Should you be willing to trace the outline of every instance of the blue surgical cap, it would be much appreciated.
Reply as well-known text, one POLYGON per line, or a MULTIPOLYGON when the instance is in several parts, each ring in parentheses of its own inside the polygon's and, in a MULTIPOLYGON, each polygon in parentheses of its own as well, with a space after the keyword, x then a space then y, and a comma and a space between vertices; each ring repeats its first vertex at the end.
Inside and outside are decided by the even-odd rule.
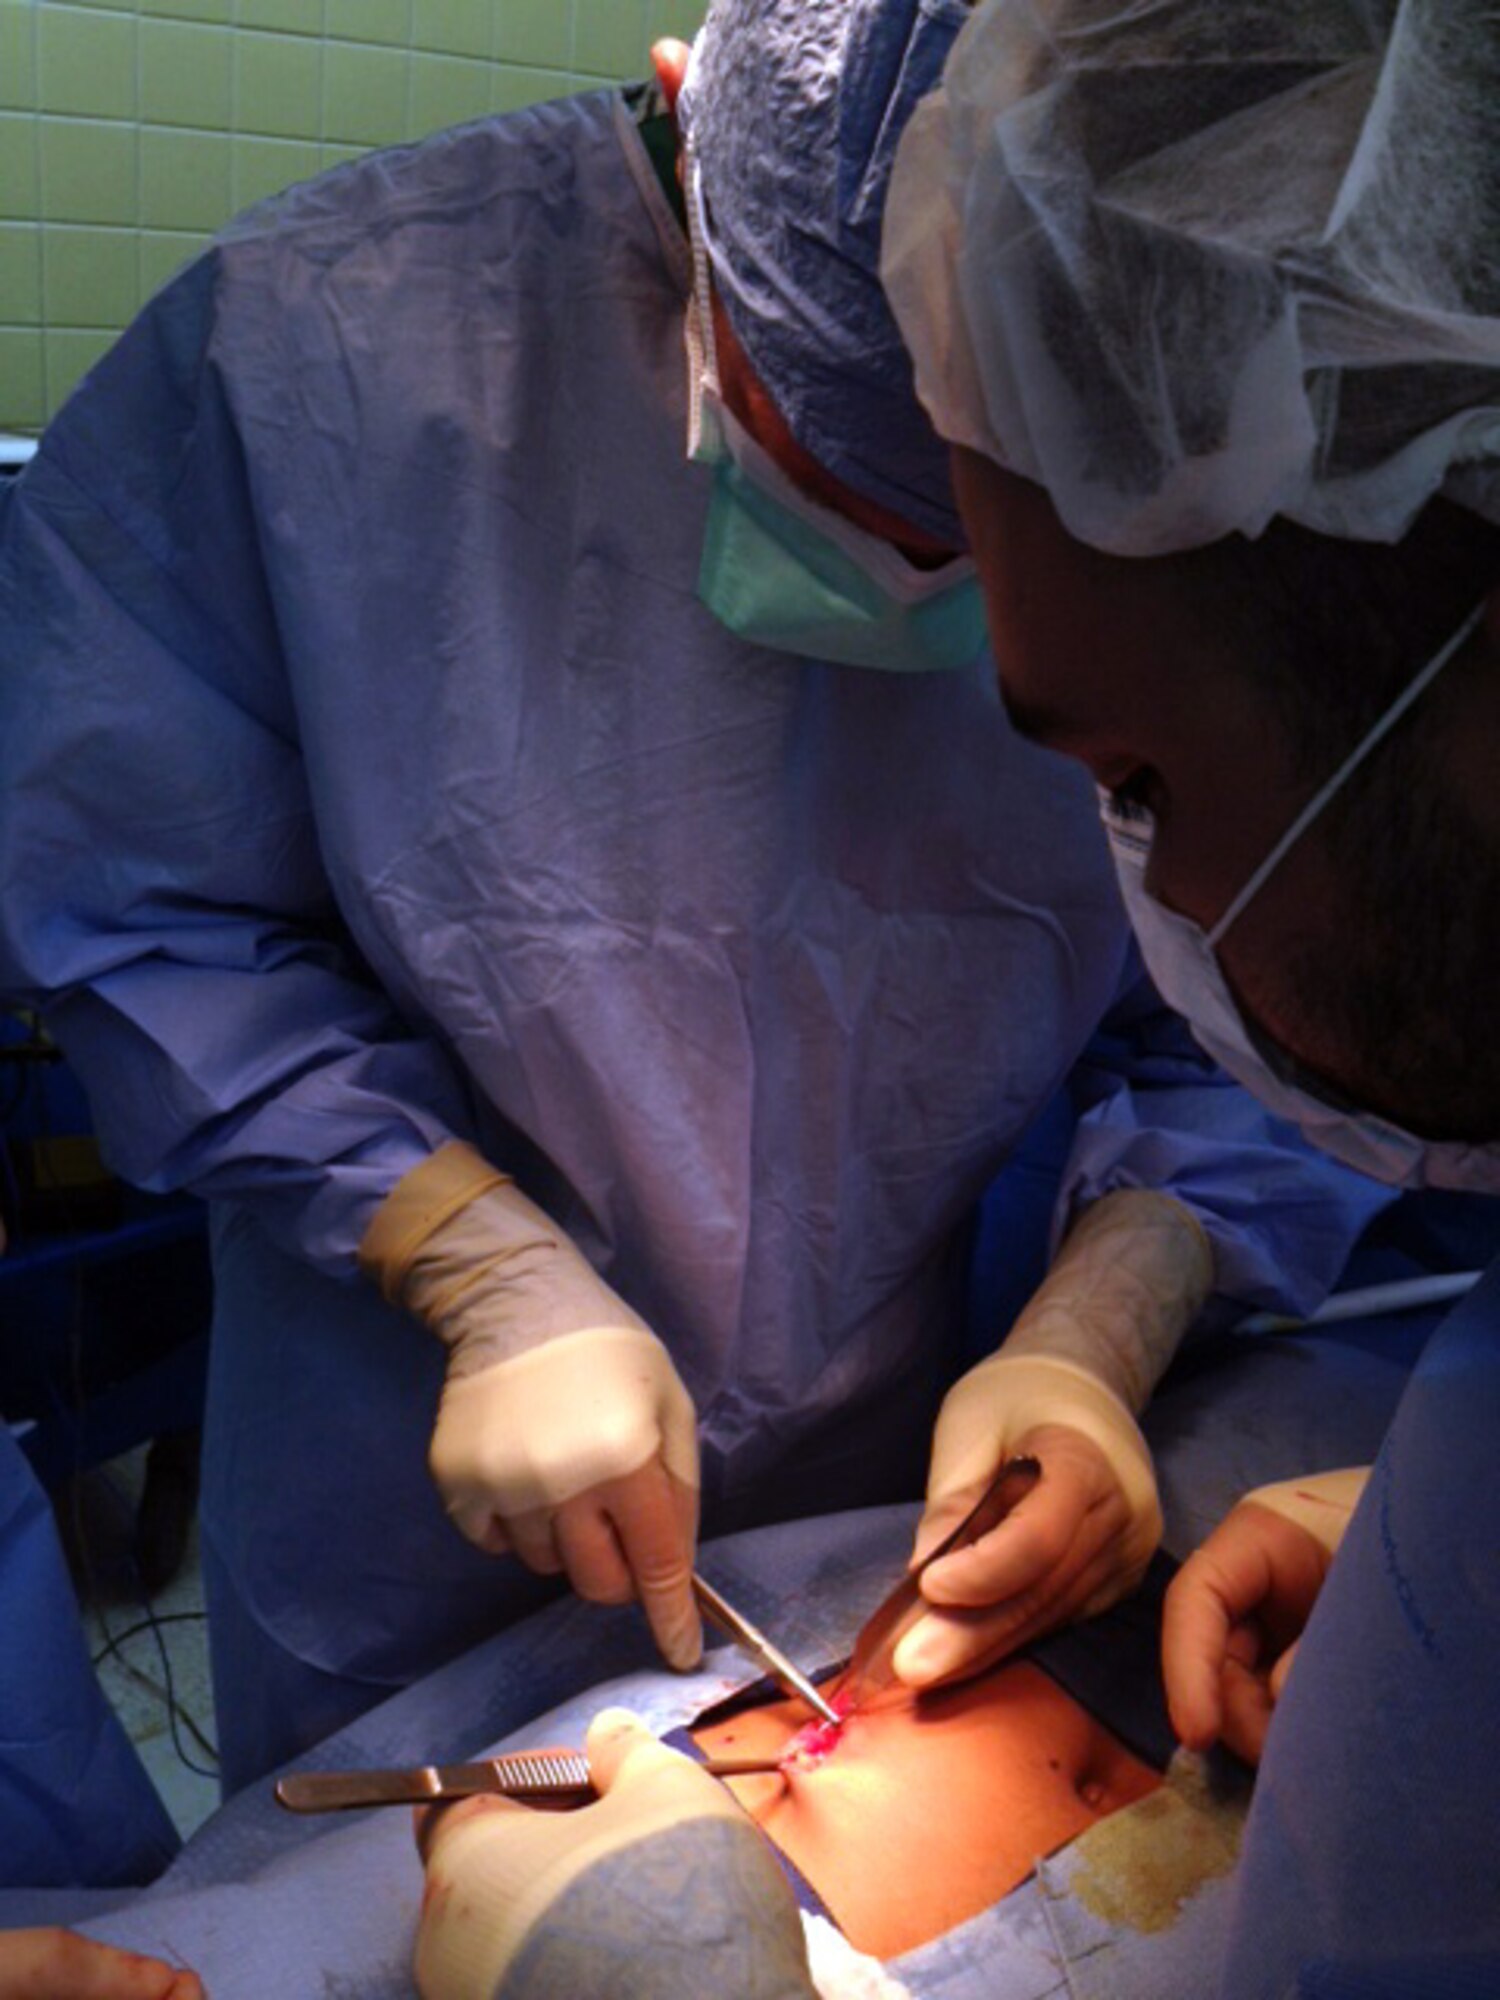
POLYGON ((948 454, 917 399, 910 360, 885 297, 878 270, 885 197, 896 148, 910 113, 939 80, 946 55, 969 11, 964 0, 713 0, 677 107, 681 128, 699 163, 714 281, 736 336, 800 445, 851 488, 951 545, 963 542, 948 475, 948 454))

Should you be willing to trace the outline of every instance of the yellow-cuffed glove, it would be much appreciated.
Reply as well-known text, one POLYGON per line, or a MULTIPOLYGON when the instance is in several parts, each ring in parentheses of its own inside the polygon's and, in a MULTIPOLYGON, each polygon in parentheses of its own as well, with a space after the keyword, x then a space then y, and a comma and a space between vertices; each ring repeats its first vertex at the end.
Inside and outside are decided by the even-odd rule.
POLYGON ((1248 1763, 1258 1762, 1272 1714, 1292 1665, 1299 1639, 1368 1477, 1368 1467, 1332 1471, 1262 1487, 1245 1496, 1177 1574, 1168 1590, 1163 1613, 1163 1667, 1170 1716, 1178 1737, 1191 1749, 1204 1750, 1220 1738, 1248 1763))
POLYGON ((701 1631, 690 1585, 697 1531, 698 1461, 694 1407, 661 1341, 602 1280, 561 1231, 503 1175, 468 1147, 454 1142, 408 1173, 377 1210, 360 1247, 361 1267, 436 1333, 450 1351, 447 1372, 428 1459, 451 1519, 470 1541, 494 1554, 512 1551, 534 1571, 565 1572, 580 1595, 604 1603, 639 1596, 664 1657, 674 1666, 690 1667, 701 1653, 701 1631))
POLYGON ((1036 1457, 1043 1468, 1040 1481, 1001 1524, 972 1545, 933 1564, 922 1576, 922 1591, 934 1609, 903 1638, 894 1657, 898 1676, 915 1687, 963 1678, 1070 1618, 1093 1615, 1136 1587, 1161 1535, 1161 1517, 1150 1453, 1134 1421, 1212 1286, 1213 1255, 1197 1219, 1177 1200, 1148 1191, 1123 1190, 1100 1199, 1071 1230, 1048 1276, 997 1353, 963 1376, 946 1397, 935 1429, 927 1495, 912 1560, 919 1561, 968 1513, 1005 1460, 1020 1453, 1036 1457))
POLYGON ((424 2000, 551 2000, 558 1995, 608 1995, 614 2000, 814 2000, 801 1922, 791 1889, 766 1841, 721 1785, 683 1755, 657 1742, 636 1717, 616 1708, 594 1718, 586 1745, 599 1803, 568 1814, 538 1813, 491 1795, 418 1815, 427 1879, 416 1957, 417 1986, 424 2000))

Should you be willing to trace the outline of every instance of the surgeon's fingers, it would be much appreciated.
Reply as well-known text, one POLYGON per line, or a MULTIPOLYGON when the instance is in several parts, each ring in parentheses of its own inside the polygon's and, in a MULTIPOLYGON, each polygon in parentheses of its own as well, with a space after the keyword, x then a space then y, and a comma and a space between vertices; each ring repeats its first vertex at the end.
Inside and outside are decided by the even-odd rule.
POLYGON ((1190 1749, 1203 1750, 1218 1739, 1223 1721, 1222 1686, 1231 1633, 1241 1610, 1255 1601, 1245 1574, 1235 1567, 1233 1549, 1228 1562, 1211 1540, 1191 1556, 1168 1587, 1163 1610, 1163 1670, 1170 1720, 1178 1739, 1190 1749))
MULTIPOLYGON (((1258 1765, 1276 1705, 1279 1701, 1297 1649, 1296 1641, 1282 1652, 1267 1672, 1252 1658, 1240 1657, 1246 1650, 1235 1643, 1243 1636, 1244 1627, 1231 1634, 1230 1651, 1222 1673, 1222 1741, 1247 1763, 1258 1765)), ((1265 1649, 1257 1644, 1253 1650, 1257 1653, 1265 1649)))
POLYGON ((929 1497, 916 1529, 909 1567, 916 1568, 928 1562, 933 1552, 967 1517, 983 1494, 992 1474, 987 1474, 971 1481, 938 1499, 929 1497))
POLYGON ((94 1941, 56 1926, 0 1932, 0 2000, 204 2000, 201 1983, 192 1971, 94 1941))
POLYGON ((585 1742, 592 1782, 601 1796, 608 1794, 618 1781, 622 1767, 631 1753, 654 1740, 644 1722, 631 1711, 622 1707, 611 1707, 597 1712, 588 1725, 585 1742))
POLYGON ((584 1746, 588 1752, 588 1770, 602 1801, 597 1814, 601 1824, 608 1822, 637 1841, 658 1828, 681 1826, 688 1820, 742 1820, 742 1809, 727 1789, 691 1758, 663 1743, 627 1708, 604 1708, 589 1724, 584 1746))
POLYGON ((592 1781, 607 1805, 601 1810, 601 1820, 613 1816, 616 1824, 632 1826, 638 1838, 653 1824, 664 1826, 706 1816, 738 1818, 741 1810, 724 1786, 703 1771, 696 1762, 658 1740, 638 1717, 622 1707, 603 1710, 590 1722, 585 1741, 592 1781))
POLYGON ((1252 1766, 1259 1763, 1275 1703, 1265 1675, 1249 1670, 1231 1658, 1226 1660, 1221 1679, 1222 1717, 1219 1739, 1232 1751, 1252 1766))
POLYGON ((516 1801, 499 1794, 478 1794, 465 1799, 420 1805, 413 1809, 413 1829, 415 1841, 423 1863, 428 1862, 438 1842, 463 1822, 493 1813, 527 1814, 529 1809, 516 1801))
POLYGON ((585 1740, 591 1778, 601 1797, 615 1792, 622 1784, 638 1784, 650 1778, 657 1786, 685 1787, 692 1795, 707 1778, 690 1759, 660 1742, 644 1722, 630 1710, 619 1706, 601 1710, 589 1723, 585 1740))
POLYGON ((634 1595, 633 1582, 610 1514, 600 1497, 600 1489, 595 1488, 559 1506, 553 1524, 556 1543, 568 1578, 579 1595, 595 1603, 614 1604, 630 1602, 634 1595))
POLYGON ((504 1518, 497 1512, 492 1495, 485 1485, 475 1480, 445 1482, 438 1477, 431 1453, 428 1460, 440 1491, 446 1495, 445 1509, 451 1523, 465 1538, 484 1553, 496 1556, 515 1554, 527 1567, 544 1574, 556 1573, 562 1566, 552 1537, 550 1508, 538 1508, 504 1518))
POLYGON ((633 1595, 640 1601, 664 1659, 679 1670, 695 1666, 702 1653, 701 1625, 691 1586, 696 1537, 697 1494, 654 1457, 635 1472, 604 1482, 558 1510, 557 1534, 574 1588, 594 1601, 619 1602, 633 1595))
POLYGON ((1112 1540, 1088 1553, 1075 1545, 1064 1561, 1037 1584, 1001 1606, 934 1608, 907 1633, 896 1649, 893 1663, 898 1679, 912 1688, 929 1688, 964 1680, 1076 1616, 1097 1611, 1135 1585, 1140 1574, 1122 1569, 1112 1540))
POLYGON ((503 1525, 494 1517, 491 1533, 483 1540, 478 1540, 458 1516, 453 1516, 465 1533, 489 1553, 512 1553, 529 1569, 538 1574, 553 1575, 562 1572, 566 1565, 557 1545, 554 1509, 542 1507, 511 1515, 503 1525))
POLYGON ((1054 1444, 1042 1462, 1041 1478, 998 1526, 969 1546, 933 1562, 921 1575, 922 1594, 936 1606, 998 1605, 1044 1583, 1071 1560, 1088 1561, 1128 1525, 1130 1510, 1102 1452, 1089 1440, 1078 1436, 1075 1444, 1054 1444))
POLYGON ((1303 1528, 1253 1501, 1240 1504, 1186 1562, 1167 1592, 1163 1617, 1163 1667, 1170 1717, 1180 1740, 1190 1748, 1204 1749, 1217 1738, 1223 1725, 1223 1686, 1226 1659, 1245 1660, 1241 1629, 1253 1625, 1256 1637, 1255 1657, 1282 1652, 1301 1631, 1326 1573, 1328 1554, 1303 1528))

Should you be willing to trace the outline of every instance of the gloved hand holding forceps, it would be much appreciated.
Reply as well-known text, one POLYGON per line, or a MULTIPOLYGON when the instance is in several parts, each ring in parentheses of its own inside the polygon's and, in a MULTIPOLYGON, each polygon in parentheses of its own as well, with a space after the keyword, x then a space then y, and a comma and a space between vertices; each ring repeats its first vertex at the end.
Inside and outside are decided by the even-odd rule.
POLYGON ((1149 1451, 1134 1421, 1213 1284, 1213 1251, 1191 1211, 1171 1197, 1144 1190, 1120 1190, 1099 1200, 1069 1232, 1050 1273, 998 1351, 960 1378, 945 1400, 935 1431, 925 1510, 918 1528, 912 1563, 920 1564, 967 1513, 1006 1460, 1032 1456, 1042 1467, 1038 1482, 995 1529, 923 1569, 920 1589, 934 1609, 902 1639, 893 1660, 897 1675, 915 1688, 966 1677, 1060 1623, 1103 1610, 1136 1587, 1161 1535, 1161 1515, 1149 1451))

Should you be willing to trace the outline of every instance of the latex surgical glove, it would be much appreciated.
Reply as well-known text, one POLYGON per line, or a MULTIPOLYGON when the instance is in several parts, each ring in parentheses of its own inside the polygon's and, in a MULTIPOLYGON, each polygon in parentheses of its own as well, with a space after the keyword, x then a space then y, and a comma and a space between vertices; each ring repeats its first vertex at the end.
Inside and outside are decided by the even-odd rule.
POLYGON ((1213 1254, 1197 1219, 1174 1199, 1147 1191, 1123 1190, 1100 1199, 1071 1230, 1049 1274, 998 1351, 959 1380, 945 1400, 935 1429, 925 1508, 912 1557, 918 1563, 964 1518, 1006 1459, 1019 1454, 1035 1456, 1043 1469, 1036 1485, 997 1528, 925 1570, 920 1587, 933 1608, 901 1641, 893 1662, 900 1678, 915 1688, 964 1678, 1063 1622, 1101 1611, 1137 1586, 1161 1535, 1161 1516, 1150 1453, 1134 1420, 1212 1287, 1213 1254))
POLYGON ((557 1995, 611 1995, 613 2000, 806 2000, 813 1995, 798 1907, 772 1850, 723 1787, 685 1756, 664 1746, 629 1712, 615 1708, 597 1715, 586 1736, 590 1770, 601 1801, 571 1813, 535 1812, 493 1795, 419 1811, 416 1825, 428 1875, 416 1952, 416 1979, 423 2000, 542 2000, 557 1995))
POLYGON ((1292 1665, 1296 1646, 1368 1476, 1368 1469, 1356 1467, 1266 1486, 1248 1494, 1183 1566, 1167 1592, 1163 1615, 1164 1677, 1172 1726, 1185 1746, 1201 1751, 1219 1739, 1249 1763, 1258 1763, 1274 1708, 1292 1665))
POLYGON ((451 1519, 467 1538, 490 1553, 512 1552, 538 1573, 565 1572, 580 1596, 607 1604, 639 1597, 664 1658, 677 1668, 691 1667, 701 1655, 701 1629, 690 1587, 698 1513, 698 1461, 694 1407, 661 1341, 604 1282, 550 1219, 472 1149, 455 1142, 406 1175, 378 1209, 359 1249, 362 1267, 433 1330, 450 1351, 428 1462, 451 1519))
POLYGON ((203 1988, 196 1974, 184 1968, 116 1948, 55 1926, 0 1931, 0 2000, 203 2000, 203 1988))

